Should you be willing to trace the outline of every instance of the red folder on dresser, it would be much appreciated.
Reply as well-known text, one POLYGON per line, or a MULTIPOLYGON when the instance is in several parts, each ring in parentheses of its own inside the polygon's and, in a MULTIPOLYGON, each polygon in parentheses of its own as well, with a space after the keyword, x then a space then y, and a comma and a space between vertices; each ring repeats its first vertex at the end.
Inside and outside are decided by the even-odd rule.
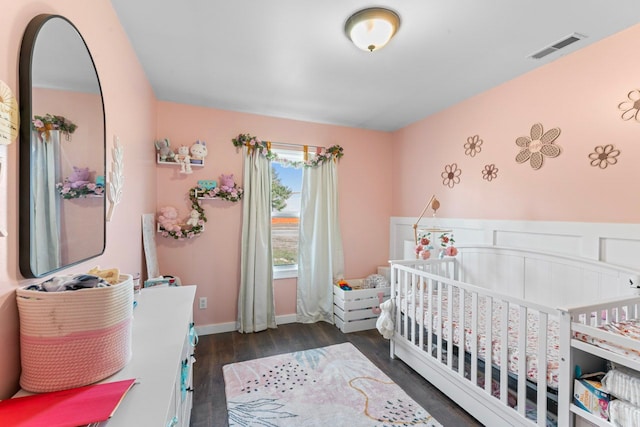
POLYGON ((136 379, 128 379, 121 381, 97 384, 53 392, 37 394, 0 401, 0 426, 25 427, 76 427, 108 420, 115 411, 125 395, 134 383, 136 379))

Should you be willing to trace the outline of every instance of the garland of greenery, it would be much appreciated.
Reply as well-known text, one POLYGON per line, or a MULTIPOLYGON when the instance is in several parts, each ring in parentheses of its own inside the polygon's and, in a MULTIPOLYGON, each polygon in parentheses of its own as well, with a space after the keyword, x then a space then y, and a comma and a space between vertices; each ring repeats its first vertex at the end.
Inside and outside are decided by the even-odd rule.
POLYGON ((178 231, 172 231, 166 230, 161 224, 159 228, 163 237, 171 237, 178 240, 190 239, 200 234, 204 231, 204 225, 207 221, 207 219, 204 210, 200 204, 197 194, 200 189, 199 187, 194 187, 189 190, 189 197, 192 210, 196 210, 199 214, 198 226, 193 226, 189 229, 182 229, 178 231))
POLYGON ((256 137, 249 134, 239 134, 237 137, 232 139, 233 146, 240 148, 246 145, 249 149, 249 153, 256 151, 263 155, 269 160, 278 162, 284 165, 297 168, 304 167, 316 167, 332 159, 335 161, 341 158, 344 154, 343 148, 339 145, 335 145, 328 148, 323 152, 319 153, 311 159, 306 161, 292 161, 285 159, 281 159, 271 150, 269 142, 260 140, 256 137))
POLYGON ((77 188, 72 188, 69 182, 65 180, 65 182, 56 184, 56 187, 60 195, 65 199, 72 199, 86 197, 90 195, 103 196, 104 194, 104 187, 95 183, 90 183, 84 184, 77 188))
POLYGON ((216 187, 212 189, 208 190, 196 187, 198 192, 200 193, 200 197, 209 198, 216 198, 226 200, 232 202, 237 202, 241 200, 243 196, 244 192, 243 188, 234 183, 234 187, 230 190, 224 190, 220 187, 216 187))
POLYGON ((50 139, 50 130, 58 130, 64 134, 65 134, 67 140, 70 140, 70 135, 74 133, 78 126, 63 116, 47 114, 44 116, 38 116, 36 115, 32 121, 32 129, 37 131, 41 134, 44 133, 47 141, 50 139))

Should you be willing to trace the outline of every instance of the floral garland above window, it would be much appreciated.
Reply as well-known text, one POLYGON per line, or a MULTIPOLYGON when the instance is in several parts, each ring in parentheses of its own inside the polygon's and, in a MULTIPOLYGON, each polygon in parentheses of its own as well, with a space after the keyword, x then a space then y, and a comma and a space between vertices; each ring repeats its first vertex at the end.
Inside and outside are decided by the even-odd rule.
POLYGON ((85 197, 90 196, 97 196, 102 197, 104 194, 104 186, 94 183, 90 183, 82 184, 77 187, 73 187, 71 183, 67 181, 56 184, 56 187, 61 196, 65 199, 72 199, 85 197))
POLYGON ((204 225, 207 221, 207 219, 204 210, 200 204, 198 198, 199 187, 194 187, 189 190, 189 198, 191 202, 191 207, 193 211, 197 211, 199 215, 197 219, 197 223, 189 228, 178 227, 173 230, 166 230, 160 223, 159 229, 163 237, 171 237, 178 240, 190 239, 200 234, 204 231, 204 225))
POLYGON ((286 166, 298 168, 303 167, 316 167, 323 163, 332 159, 335 161, 344 155, 343 147, 336 145, 332 146, 317 154, 311 159, 304 161, 293 161, 279 158, 276 153, 271 150, 271 143, 267 141, 261 141, 256 137, 249 134, 240 134, 231 140, 234 146, 240 148, 247 145, 250 154, 253 150, 257 151, 271 161, 276 161, 286 166))
POLYGON ((41 134, 45 134, 45 141, 50 140, 50 130, 58 130, 65 135, 67 140, 70 140, 70 135, 74 133, 78 126, 63 116, 47 114, 44 116, 38 116, 36 115, 32 121, 32 130, 36 130, 41 134))

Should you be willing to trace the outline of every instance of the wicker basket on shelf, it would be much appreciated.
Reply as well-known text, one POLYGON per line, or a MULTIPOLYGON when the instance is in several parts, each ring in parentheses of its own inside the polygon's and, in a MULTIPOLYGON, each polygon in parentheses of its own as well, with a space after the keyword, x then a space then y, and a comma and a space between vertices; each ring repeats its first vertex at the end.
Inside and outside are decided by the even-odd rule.
POLYGON ((131 329, 133 318, 133 283, 131 275, 120 275, 120 282, 112 286, 60 292, 43 292, 21 288, 16 290, 20 324, 21 365, 20 387, 31 392, 48 392, 83 386, 102 380, 123 368, 131 358, 131 329))

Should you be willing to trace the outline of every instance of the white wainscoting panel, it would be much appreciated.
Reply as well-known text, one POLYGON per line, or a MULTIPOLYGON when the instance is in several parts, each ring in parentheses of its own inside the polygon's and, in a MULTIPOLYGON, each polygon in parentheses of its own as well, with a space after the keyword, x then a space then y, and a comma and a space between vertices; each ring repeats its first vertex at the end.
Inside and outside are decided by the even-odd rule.
POLYGON ((574 255, 580 251, 581 240, 581 236, 546 233, 534 233, 526 231, 517 231, 495 230, 493 244, 500 246, 530 249, 541 251, 550 251, 570 255, 574 255))
MULTIPOLYGON (((436 227, 452 229, 457 244, 481 244, 505 246, 547 251, 551 253, 558 253, 597 260, 630 268, 640 270, 640 224, 533 221, 482 220, 474 219, 439 218, 426 218, 421 220, 419 227, 436 227)), ((390 259, 404 259, 404 241, 414 241, 413 226, 416 218, 408 217, 390 217, 390 259)))
MULTIPOLYGON (((421 226, 451 229, 458 246, 483 245, 515 248, 515 251, 505 251, 489 254, 480 250, 462 251, 459 258, 463 266, 460 279, 465 282, 548 306, 573 306, 591 302, 595 299, 606 299, 631 293, 630 281, 639 285, 640 278, 636 272, 640 271, 640 225, 636 224, 479 220, 439 218, 421 226), (596 265, 587 269, 571 260, 556 261, 565 257, 575 257, 597 261, 629 269, 628 273, 615 272, 605 265, 596 265), (518 248, 544 252, 544 256, 519 258, 518 248)), ((392 217, 390 223, 390 259, 414 259, 413 218, 392 217)))
POLYGON ((629 267, 640 265, 640 240, 627 238, 601 237, 600 239, 599 256, 600 260, 609 263, 629 267))

